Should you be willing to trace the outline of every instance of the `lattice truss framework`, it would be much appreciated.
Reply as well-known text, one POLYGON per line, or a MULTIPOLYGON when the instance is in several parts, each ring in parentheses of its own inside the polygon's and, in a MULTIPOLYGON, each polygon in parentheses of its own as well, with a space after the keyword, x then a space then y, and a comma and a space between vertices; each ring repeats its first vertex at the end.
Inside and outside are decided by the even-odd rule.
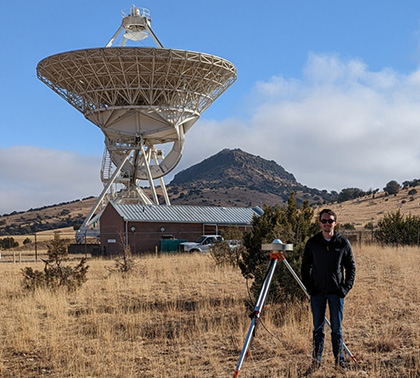
POLYGON ((190 117, 192 113, 198 116, 236 80, 236 68, 227 60, 208 54, 182 50, 136 47, 118 47, 114 48, 103 48, 72 51, 51 56, 38 63, 37 72, 38 78, 56 92, 93 122, 101 127, 99 119, 92 118, 92 114, 121 107, 152 107, 157 108, 162 117, 173 125, 181 123, 185 117, 190 117))

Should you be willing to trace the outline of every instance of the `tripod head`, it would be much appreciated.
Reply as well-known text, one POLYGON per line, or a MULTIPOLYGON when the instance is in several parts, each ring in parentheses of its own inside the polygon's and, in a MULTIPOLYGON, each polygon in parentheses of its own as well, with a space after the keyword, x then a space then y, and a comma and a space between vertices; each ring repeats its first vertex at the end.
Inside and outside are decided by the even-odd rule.
POLYGON ((262 244, 261 249, 261 250, 266 251, 293 251, 293 244, 283 244, 281 240, 279 239, 275 239, 272 243, 266 244, 262 244))

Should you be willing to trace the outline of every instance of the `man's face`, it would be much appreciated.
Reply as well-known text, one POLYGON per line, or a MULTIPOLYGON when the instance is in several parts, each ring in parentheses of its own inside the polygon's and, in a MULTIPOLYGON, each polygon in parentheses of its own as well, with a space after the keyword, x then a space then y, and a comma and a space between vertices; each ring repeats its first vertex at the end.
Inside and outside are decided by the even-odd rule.
POLYGON ((323 213, 320 220, 320 225, 323 232, 329 233, 333 231, 336 224, 336 222, 333 215, 327 214, 329 213, 323 213))

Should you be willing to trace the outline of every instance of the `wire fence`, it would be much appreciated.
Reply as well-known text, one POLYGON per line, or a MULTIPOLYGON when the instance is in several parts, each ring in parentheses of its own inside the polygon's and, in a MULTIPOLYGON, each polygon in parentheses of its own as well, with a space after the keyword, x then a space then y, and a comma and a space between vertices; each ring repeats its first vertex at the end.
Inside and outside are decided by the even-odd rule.
MULTIPOLYGON (((23 245, 19 242, 20 246, 13 248, 0 250, 0 263, 15 263, 38 262, 48 259, 48 242, 54 238, 54 233, 52 232, 49 234, 40 234, 24 235, 32 241, 23 245)), ((101 246, 95 238, 87 238, 84 244, 76 245, 75 232, 61 232, 59 234, 60 238, 69 240, 70 243, 68 259, 91 258, 102 254, 101 246)), ((362 244, 371 244, 377 242, 374 232, 367 230, 360 231, 346 230, 340 230, 350 241, 354 247, 357 246, 361 248, 362 244)), ((136 234, 141 234, 141 232, 136 232, 136 234)), ((10 236, 15 238, 18 236, 10 236)))
MULTIPOLYGON (((33 251, 14 251, 10 252, 0 251, 0 263, 19 263, 38 262, 42 262, 48 259, 48 253, 36 253, 33 251)), ((88 253, 86 254, 72 254, 67 257, 67 260, 79 260, 82 258, 90 259, 92 256, 88 253)))
MULTIPOLYGON (((17 247, 0 250, 0 263, 16 263, 41 262, 48 259, 48 244, 57 234, 62 239, 68 240, 71 246, 76 243, 74 231, 62 232, 64 231, 53 231, 47 232, 23 235, 13 235, 0 237, 12 239, 20 244, 17 247)), ((69 260, 73 260, 83 258, 91 258, 92 256, 88 247, 91 243, 100 246, 95 238, 89 239, 86 240, 86 245, 80 245, 76 253, 71 253, 67 256, 69 260)))

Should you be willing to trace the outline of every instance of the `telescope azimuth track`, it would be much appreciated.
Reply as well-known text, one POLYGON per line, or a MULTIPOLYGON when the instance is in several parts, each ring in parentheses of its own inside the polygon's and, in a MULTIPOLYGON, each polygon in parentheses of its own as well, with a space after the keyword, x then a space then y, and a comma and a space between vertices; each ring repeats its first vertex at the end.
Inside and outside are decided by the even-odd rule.
POLYGON ((60 53, 44 59, 37 64, 37 77, 102 130, 105 136, 105 149, 101 172, 104 189, 84 223, 81 232, 86 232, 94 220, 93 216, 102 201, 113 200, 124 202, 139 202, 147 204, 159 204, 153 180, 159 179, 166 204, 170 204, 163 177, 174 169, 182 157, 185 135, 202 114, 236 79, 236 69, 231 62, 213 55, 191 51, 164 48, 151 28, 150 12, 146 9, 133 7, 129 15, 124 18, 120 27, 104 48, 93 48, 60 53), (158 47, 126 47, 127 40, 139 41, 151 35, 158 47), (152 190, 151 200, 139 186, 139 180, 147 180, 152 190), (113 44, 121 32, 125 32, 121 46, 115 48, 113 44), (113 192, 113 184, 120 185, 118 193, 113 192), (162 146, 170 152, 164 154, 162 146))

